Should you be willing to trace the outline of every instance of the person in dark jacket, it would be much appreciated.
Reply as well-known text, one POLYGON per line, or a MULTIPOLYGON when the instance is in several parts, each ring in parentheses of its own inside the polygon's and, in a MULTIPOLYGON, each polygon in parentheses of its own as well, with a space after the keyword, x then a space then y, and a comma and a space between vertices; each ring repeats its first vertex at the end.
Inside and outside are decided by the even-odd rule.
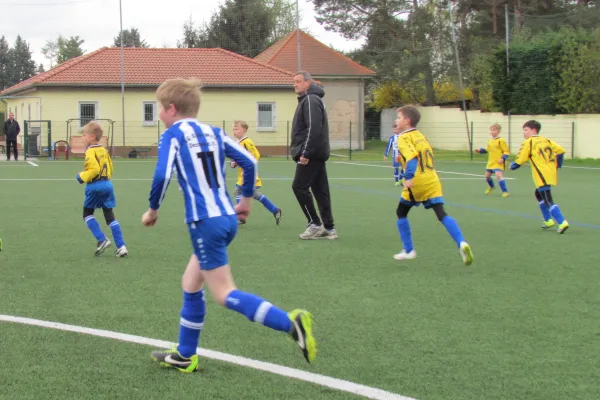
POLYGON ((326 162, 329 158, 330 154, 329 132, 327 114, 322 99, 325 94, 323 89, 313 81, 310 74, 304 71, 298 71, 294 77, 294 88, 298 98, 298 105, 293 119, 291 137, 291 154, 293 159, 297 164, 292 187, 299 204, 307 219, 308 225, 305 231, 298 236, 302 239, 337 239, 332 213, 330 193, 326 168, 326 162), (313 194, 320 212, 320 218, 316 211, 313 200, 313 194))
POLYGON ((5 121, 4 125, 4 129, 6 142, 6 148, 7 160, 10 161, 10 157, 11 147, 12 145, 15 161, 18 161, 17 137, 20 132, 20 127, 18 122, 14 119, 14 115, 11 111, 9 114, 9 119, 5 121))

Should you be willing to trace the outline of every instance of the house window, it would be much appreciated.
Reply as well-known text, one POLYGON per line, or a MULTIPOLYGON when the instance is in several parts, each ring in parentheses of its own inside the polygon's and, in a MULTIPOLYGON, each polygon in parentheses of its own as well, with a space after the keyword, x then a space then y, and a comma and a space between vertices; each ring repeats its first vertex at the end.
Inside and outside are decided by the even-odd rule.
POLYGON ((155 125, 157 121, 156 110, 156 102, 150 101, 146 102, 143 102, 143 124, 146 125, 155 125))
POLYGON ((91 121, 98 118, 98 102, 79 102, 79 110, 80 128, 81 128, 91 121))
POLYGON ((259 131, 271 131, 275 130, 276 122, 276 104, 269 102, 259 102, 257 105, 257 115, 258 125, 257 127, 259 131))

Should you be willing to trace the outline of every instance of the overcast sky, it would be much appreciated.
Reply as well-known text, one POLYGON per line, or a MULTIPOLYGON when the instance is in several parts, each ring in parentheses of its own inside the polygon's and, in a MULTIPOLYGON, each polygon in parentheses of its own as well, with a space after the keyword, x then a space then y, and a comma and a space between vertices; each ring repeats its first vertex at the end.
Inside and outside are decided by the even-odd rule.
MULTIPOLYGON (((0 0, 0 7, 3 17, 0 23, 0 36, 5 35, 11 46, 19 33, 29 44, 34 59, 38 64, 43 62, 47 69, 49 64, 40 52, 47 39, 55 39, 59 34, 67 37, 79 35, 85 41, 82 47, 86 53, 101 47, 112 45, 114 37, 119 33, 119 0, 0 0)), ((181 38, 183 24, 191 15, 194 21, 199 22, 209 18, 212 13, 225 0, 122 0, 123 20, 123 29, 134 27, 140 31, 142 38, 146 40, 151 47, 175 47, 177 40, 181 38)), ((319 40, 340 50, 349 50, 357 47, 359 43, 346 40, 337 34, 325 31, 315 20, 313 6, 308 0, 300 0, 301 20, 301 27, 307 30, 319 40)))

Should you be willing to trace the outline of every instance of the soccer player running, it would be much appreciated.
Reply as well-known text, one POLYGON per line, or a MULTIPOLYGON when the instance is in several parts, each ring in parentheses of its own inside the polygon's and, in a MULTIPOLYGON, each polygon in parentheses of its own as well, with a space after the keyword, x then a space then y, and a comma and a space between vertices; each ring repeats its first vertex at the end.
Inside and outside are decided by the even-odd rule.
POLYGON ((400 164, 397 160, 398 152, 398 146, 397 144, 400 133, 400 131, 397 126, 397 124, 393 124, 393 134, 390 138, 384 154, 384 160, 388 160, 388 156, 392 151, 392 165, 394 173, 395 186, 402 186, 403 172, 400 164))
POLYGON ((458 247, 461 256, 465 265, 471 265, 474 259, 471 248, 464 238, 456 221, 445 212, 441 183, 434 167, 433 150, 426 138, 416 127, 420 121, 421 115, 415 106, 405 106, 398 109, 396 123, 401 132, 398 142, 399 154, 399 160, 404 168, 404 187, 397 209, 397 227, 404 247, 402 251, 394 255, 395 260, 404 260, 416 258, 416 252, 413 246, 411 230, 407 216, 412 207, 423 204, 425 209, 433 209, 438 219, 444 226, 458 247))
POLYGON ((76 179, 81 184, 86 183, 83 215, 83 219, 97 241, 96 255, 102 254, 111 244, 110 240, 104 234, 94 216, 94 210, 102 208, 106 224, 110 227, 117 249, 115 251, 115 257, 124 257, 128 255, 120 224, 116 219, 113 210, 116 206, 116 200, 111 180, 113 172, 113 164, 109 153, 99 142, 104 134, 102 128, 96 121, 91 121, 83 127, 83 140, 87 147, 85 154, 84 170, 77 175, 76 179))
MULTIPOLYGON (((238 139, 238 143, 251 154, 258 161, 260 158, 260 153, 250 138, 246 135, 248 128, 246 121, 236 120, 233 126, 233 136, 238 139)), ((282 210, 276 206, 263 194, 259 190, 262 186, 262 182, 258 175, 256 177, 255 189, 252 197, 263 205, 275 218, 276 225, 280 224, 282 214, 282 210)), ((238 177, 234 194, 238 204, 242 194, 242 189, 244 176, 242 168, 238 168, 238 177)), ((237 165, 236 161, 231 161, 230 166, 235 169, 237 165)), ((246 220, 240 220, 238 224, 245 224, 246 220)))
POLYGON ((249 320, 291 335, 300 347, 307 362, 313 362, 317 353, 316 342, 312 332, 312 316, 308 311, 296 309, 289 314, 256 295, 238 290, 233 280, 226 249, 236 235, 239 220, 245 219, 249 215, 256 176, 256 160, 244 149, 220 129, 195 120, 200 107, 200 84, 194 80, 172 79, 164 82, 158 89, 156 94, 160 107, 160 118, 167 128, 159 140, 157 161, 149 201, 151 206, 141 219, 145 226, 154 226, 158 218, 158 210, 165 196, 174 168, 184 197, 185 217, 193 248, 193 253, 182 278, 183 304, 180 315, 179 343, 176 348, 169 350, 159 350, 152 353, 152 358, 162 366, 175 368, 183 372, 197 371, 199 363, 196 351, 206 315, 205 284, 218 304, 246 316, 249 320), (243 170, 244 177, 240 202, 234 207, 227 193, 225 175, 225 157, 233 159, 243 170))
POLYGON ((488 162, 486 167, 485 178, 489 187, 484 194, 490 195, 495 186, 491 177, 494 173, 502 192, 502 197, 508 197, 509 194, 503 174, 505 167, 506 160, 510 154, 508 147, 504 139, 500 137, 501 126, 498 124, 494 124, 489 128, 491 137, 489 140, 486 148, 475 149, 475 152, 479 154, 488 154, 488 162))
POLYGON ((542 229, 548 229, 555 226, 555 222, 559 224, 557 231, 561 235, 569 228, 569 224, 563 215, 558 205, 554 203, 551 192, 551 186, 556 186, 557 182, 558 168, 561 168, 565 151, 563 147, 552 141, 540 135, 541 125, 538 121, 530 120, 523 125, 523 135, 525 139, 514 162, 510 166, 510 170, 515 170, 528 161, 530 161, 533 180, 536 187, 534 194, 540 208, 544 221, 542 225, 542 229))

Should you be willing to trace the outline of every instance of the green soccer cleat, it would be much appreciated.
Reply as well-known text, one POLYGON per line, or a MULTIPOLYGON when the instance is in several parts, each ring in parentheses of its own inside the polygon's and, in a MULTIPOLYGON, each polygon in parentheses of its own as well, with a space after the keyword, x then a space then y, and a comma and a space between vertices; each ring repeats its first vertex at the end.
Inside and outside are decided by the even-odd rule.
POLYGON ((190 373, 196 371, 199 367, 199 361, 197 353, 189 358, 182 357, 176 348, 169 350, 158 350, 151 353, 151 358, 165 368, 174 368, 185 373, 190 373))
POLYGON ((551 220, 544 221, 541 227, 541 228, 545 230, 551 228, 555 226, 555 223, 553 219, 549 219, 551 220))
POLYGON ((308 363, 312 363, 316 359, 317 353, 317 344, 312 332, 312 327, 313 317, 307 310, 296 309, 289 313, 288 315, 293 324, 293 328, 291 335, 303 352, 303 354, 308 363))
POLYGON ((561 225, 560 223, 558 230, 556 231, 560 234, 564 234, 565 232, 569 227, 569 223, 565 220, 561 225))
POLYGON ((469 244, 463 241, 460 245, 460 253, 464 263, 466 266, 470 266, 473 263, 474 259, 473 253, 469 244))

